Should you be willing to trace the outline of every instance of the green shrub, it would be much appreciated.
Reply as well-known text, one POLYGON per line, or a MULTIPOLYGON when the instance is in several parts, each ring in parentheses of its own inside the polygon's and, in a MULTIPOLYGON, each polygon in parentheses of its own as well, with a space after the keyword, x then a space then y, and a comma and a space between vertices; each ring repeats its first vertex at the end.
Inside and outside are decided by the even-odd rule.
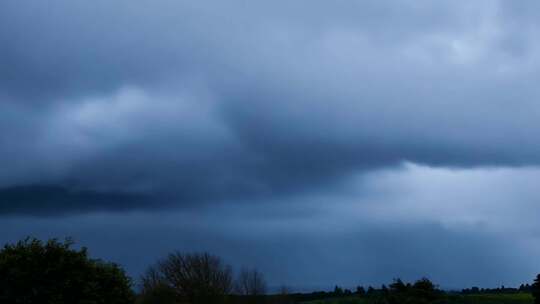
POLYGON ((58 304, 63 303, 106 304, 122 304, 133 303, 133 293, 131 289, 131 281, 118 265, 89 258, 85 247, 79 250, 72 249, 73 242, 69 240, 63 242, 53 239, 45 242, 32 238, 28 238, 15 244, 7 244, 0 251, 0 303, 41 303, 58 304))

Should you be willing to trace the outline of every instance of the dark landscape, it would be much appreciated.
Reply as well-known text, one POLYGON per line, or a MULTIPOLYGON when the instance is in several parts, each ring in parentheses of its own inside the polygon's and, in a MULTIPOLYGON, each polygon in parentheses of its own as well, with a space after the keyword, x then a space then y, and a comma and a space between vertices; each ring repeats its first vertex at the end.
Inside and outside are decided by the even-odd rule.
POLYGON ((540 303, 540 273, 532 284, 522 284, 517 288, 508 287, 486 288, 471 287, 459 291, 443 290, 425 277, 410 283, 397 278, 390 283, 379 287, 367 286, 358 286, 352 290, 336 286, 330 291, 315 291, 308 293, 299 293, 283 285, 277 292, 270 292, 263 274, 255 269, 243 269, 236 273, 220 258, 208 253, 189 253, 173 252, 147 268, 146 272, 137 280, 128 277, 123 269, 117 264, 90 258, 87 248, 74 249, 72 240, 59 241, 54 239, 45 242, 32 238, 27 238, 14 244, 6 244, 0 253, 0 303, 111 303, 164 304, 187 303, 197 304, 214 303, 243 303, 248 304, 267 303, 271 304, 302 303, 320 304, 325 303, 359 304, 366 303, 394 304, 415 303, 454 303, 459 304, 494 303, 540 303))

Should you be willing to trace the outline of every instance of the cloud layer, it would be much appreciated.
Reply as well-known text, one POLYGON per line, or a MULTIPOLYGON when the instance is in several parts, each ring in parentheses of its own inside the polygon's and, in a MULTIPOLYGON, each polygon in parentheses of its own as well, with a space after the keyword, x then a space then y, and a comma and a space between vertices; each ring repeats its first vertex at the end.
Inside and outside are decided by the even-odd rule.
MULTIPOLYGON (((477 275, 468 275, 469 283, 497 284, 507 274, 509 283, 516 283, 530 275, 532 253, 540 251, 533 244, 540 230, 534 220, 540 146, 536 131, 540 129, 539 46, 540 25, 535 1, 461 1, 274 1, 270 4, 240 0, 214 4, 207 1, 82 1, 52 0, 47 2, 6 0, 0 3, 0 214, 8 239, 39 232, 46 236, 73 234, 94 245, 103 255, 126 259, 133 274, 141 270, 115 242, 140 235, 147 244, 164 252, 179 244, 193 244, 196 249, 213 249, 238 263, 241 258, 265 269, 274 283, 317 286, 340 280, 349 285, 354 277, 338 277, 348 269, 358 269, 366 282, 384 282, 397 275, 418 276, 431 273, 448 286, 457 287, 467 269, 475 268, 477 275), (301 267, 296 273, 278 273, 273 271, 280 262, 301 267), (108 239, 97 238, 115 224, 121 229, 108 239), (334 250, 347 251, 342 262, 335 262, 334 250), (522 262, 493 270, 493 265, 505 265, 519 258, 522 262), (247 254, 234 251, 230 244, 249 249, 247 254), (313 265, 331 265, 341 270, 330 267, 313 271, 313 265), (280 259, 282 247, 289 248, 290 255, 280 259), (304 261, 306 247, 315 253, 304 261)), ((140 250, 147 259, 154 258, 150 250, 140 250)))
POLYGON ((402 170, 387 170, 369 174, 368 183, 364 174, 358 176, 341 188, 283 199, 252 202, 231 202, 185 210, 161 212, 93 213, 62 218, 36 218, 28 217, 4 218, 2 222, 5 240, 16 240, 27 235, 34 235, 44 238, 71 234, 82 244, 90 247, 91 254, 116 261, 126 266, 132 275, 137 276, 151 263, 173 250, 195 251, 204 250, 218 254, 236 267, 256 267, 265 273, 274 288, 284 284, 303 290, 328 289, 338 283, 351 288, 356 284, 373 285, 387 283, 396 277, 412 280, 427 275, 444 288, 480 287, 515 286, 532 279, 540 266, 535 258, 540 252, 538 244, 540 229, 536 216, 540 211, 535 183, 540 175, 540 170, 504 169, 447 170, 407 164, 402 170))
MULTIPOLYGON (((540 148, 533 131, 538 128, 537 84, 536 21, 527 14, 527 6, 489 2, 461 5, 448 3, 366 2, 361 3, 283 2, 268 5, 236 1, 227 5, 174 1, 130 3, 126 1, 88 3, 68 1, 20 4, 8 1, 2 4, 2 50, 0 87, 2 124, 0 159, 4 168, 0 178, 0 187, 41 184, 65 187, 69 190, 143 193, 177 205, 195 204, 207 200, 239 199, 303 191, 337 182, 357 172, 397 166, 406 161, 442 167, 515 166, 537 165, 540 148)), ((64 206, 74 211, 86 209, 81 202, 64 206)))

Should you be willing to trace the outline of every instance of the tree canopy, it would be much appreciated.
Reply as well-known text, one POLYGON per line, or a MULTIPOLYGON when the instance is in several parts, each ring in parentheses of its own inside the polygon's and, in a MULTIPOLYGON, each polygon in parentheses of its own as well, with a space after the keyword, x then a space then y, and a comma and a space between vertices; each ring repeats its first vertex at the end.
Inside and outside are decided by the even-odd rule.
POLYGON ((534 298, 534 303, 536 304, 540 304, 540 274, 538 274, 535 279, 533 284, 532 285, 532 294, 534 298))
POLYGON ((0 252, 0 303, 53 303, 117 304, 132 303, 133 299, 132 282, 121 268, 116 264, 89 258, 87 249, 83 247, 78 250, 72 248, 74 243, 68 239, 62 242, 55 239, 44 242, 34 238, 27 238, 14 244, 6 244, 0 252))

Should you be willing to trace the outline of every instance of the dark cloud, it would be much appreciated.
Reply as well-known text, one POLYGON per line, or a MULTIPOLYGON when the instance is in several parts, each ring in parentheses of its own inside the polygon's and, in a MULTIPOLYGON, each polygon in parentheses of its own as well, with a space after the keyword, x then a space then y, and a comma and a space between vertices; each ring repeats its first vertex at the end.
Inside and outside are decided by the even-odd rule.
POLYGON ((104 193, 89 191, 79 191, 58 186, 52 186, 39 185, 35 186, 17 186, 0 189, 0 213, 4 215, 14 215, 21 214, 53 216, 63 215, 74 210, 81 212, 94 212, 106 210, 129 210, 148 202, 151 198, 132 194, 104 193))
POLYGON ((464 229, 448 229, 434 222, 396 223, 363 221, 340 229, 339 217, 332 217, 332 221, 328 221, 329 214, 313 214, 308 217, 310 221, 320 223, 306 226, 305 216, 277 221, 262 219, 264 211, 247 212, 248 218, 230 216, 234 213, 230 208, 225 213, 221 213, 218 222, 212 212, 190 213, 125 214, 78 216, 62 221, 51 219, 35 220, 31 228, 19 221, 4 220, 4 227, 8 228, 2 240, 15 240, 29 234, 44 238, 65 235, 66 230, 76 234, 76 240, 82 245, 88 246, 92 255, 108 259, 123 264, 135 278, 149 265, 173 250, 194 251, 209 251, 221 256, 236 269, 243 267, 257 267, 265 274, 271 287, 276 288, 283 284, 290 286, 297 290, 330 290, 336 283, 352 289, 358 284, 371 285, 387 284, 397 276, 409 281, 427 275, 444 288, 460 288, 474 285, 484 287, 504 285, 515 286, 532 278, 534 273, 534 256, 538 251, 523 252, 512 248, 519 247, 517 239, 502 239, 500 235, 464 229), (254 215, 259 220, 250 221, 254 215))
MULTIPOLYGON (((396 274, 411 277, 430 273, 452 288, 458 282, 494 284, 505 272, 512 284, 524 279, 527 256, 515 268, 498 267, 519 256, 518 249, 499 246, 509 240, 524 251, 537 252, 529 244, 539 232, 529 210, 534 210, 536 170, 540 162, 540 144, 535 133, 540 127, 538 37, 540 26, 535 2, 371 1, 274 1, 268 4, 241 0, 215 4, 204 1, 79 1, 53 0, 45 2, 4 0, 0 4, 0 228, 14 238, 38 231, 44 236, 74 233, 96 247, 99 255, 126 260, 132 272, 138 274, 137 261, 117 245, 123 238, 143 240, 129 249, 154 260, 149 252, 163 253, 173 249, 207 249, 223 254, 237 264, 240 257, 265 269, 274 283, 317 284, 338 280, 349 269, 357 269, 366 281, 383 283, 396 274), (334 250, 347 253, 340 262, 334 261, 334 250), (488 256, 494 247, 501 256, 488 256), (112 229, 116 234, 96 237, 112 229), (356 252, 361 252, 361 261, 356 265, 356 252), (172 213, 162 226, 160 218, 172 213), (477 276, 467 271, 475 265, 477 276), (313 254, 305 261, 307 247, 313 254), (331 265, 319 270, 312 265, 331 265), (276 272, 290 267, 291 273, 276 272), (519 240, 507 237, 519 233, 519 240)), ((343 276, 343 285, 354 280, 352 276, 343 276)))
MULTIPOLYGON (((538 127, 536 69, 528 63, 535 57, 531 33, 536 29, 534 20, 526 18, 529 30, 514 36, 520 28, 509 26, 523 10, 518 4, 507 12, 496 3, 458 6, 450 3, 365 2, 361 3, 337 2, 330 6, 322 2, 275 3, 268 5, 236 1, 226 5, 169 1, 157 3, 54 1, 46 4, 5 1, 0 10, 1 67, 0 84, 1 146, 0 161, 5 169, 0 175, 0 187, 48 184, 109 193, 131 193, 162 196, 179 205, 194 205, 204 201, 218 201, 299 193, 342 182, 354 173, 398 166, 405 161, 444 167, 519 166, 539 164, 540 146, 531 131, 538 127)), ((65 205, 65 209, 79 208, 81 204, 65 205)))

